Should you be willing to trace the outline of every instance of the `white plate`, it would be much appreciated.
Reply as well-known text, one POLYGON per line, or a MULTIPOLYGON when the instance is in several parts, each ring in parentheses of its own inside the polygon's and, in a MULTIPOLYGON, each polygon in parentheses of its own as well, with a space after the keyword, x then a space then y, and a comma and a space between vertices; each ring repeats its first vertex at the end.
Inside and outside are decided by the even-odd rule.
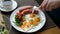
POLYGON ((17 7, 17 2, 13 0, 12 2, 13 6, 12 4, 12 9, 10 10, 6 10, 2 7, 0 7, 0 10, 5 12, 9 12, 13 10, 17 7))
MULTIPOLYGON (((46 18, 43 12, 39 9, 38 12, 39 10, 39 15, 41 19, 40 23, 33 29, 33 28, 30 30, 25 32, 26 33, 30 33, 35 32, 41 29, 44 25, 46 21, 46 18)), ((23 32, 24 32, 21 28, 15 25, 15 24, 16 23, 12 22, 16 20, 14 19, 17 11, 18 12, 21 8, 27 7, 25 6, 21 7, 20 7, 13 12, 10 17, 10 21, 12 26, 17 30, 23 32)))

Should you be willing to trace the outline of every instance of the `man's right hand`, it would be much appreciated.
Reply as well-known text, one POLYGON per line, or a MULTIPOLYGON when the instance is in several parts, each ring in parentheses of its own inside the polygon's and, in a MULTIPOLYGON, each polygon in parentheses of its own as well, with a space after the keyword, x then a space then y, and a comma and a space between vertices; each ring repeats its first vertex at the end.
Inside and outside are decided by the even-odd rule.
POLYGON ((50 11, 59 7, 60 7, 60 0, 44 0, 40 6, 38 7, 40 8, 44 11, 50 11))

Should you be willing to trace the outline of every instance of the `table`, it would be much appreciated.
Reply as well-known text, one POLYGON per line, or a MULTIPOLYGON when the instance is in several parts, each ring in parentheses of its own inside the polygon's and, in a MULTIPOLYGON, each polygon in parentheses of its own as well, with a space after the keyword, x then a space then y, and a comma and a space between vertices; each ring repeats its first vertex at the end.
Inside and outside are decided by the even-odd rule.
POLYGON ((51 28, 40 33, 35 33, 38 34, 60 34, 60 30, 57 26, 52 28, 51 28))
MULTIPOLYGON (((51 28, 56 27, 56 26, 51 18, 44 12, 46 16, 46 20, 47 19, 44 27, 40 30, 34 33, 34 34, 39 32, 40 33, 51 28)), ((18 4, 18 7, 23 6, 30 5, 35 6, 39 6, 39 5, 36 0, 16 0, 18 4)), ((12 27, 11 32, 10 34, 23 34, 23 33, 18 31, 12 27)), ((1 12, 9 18, 10 18, 11 13, 14 11, 13 9, 13 11, 8 13, 3 12, 1 12)), ((25 34, 25 33, 24 32, 24 34, 25 34)))

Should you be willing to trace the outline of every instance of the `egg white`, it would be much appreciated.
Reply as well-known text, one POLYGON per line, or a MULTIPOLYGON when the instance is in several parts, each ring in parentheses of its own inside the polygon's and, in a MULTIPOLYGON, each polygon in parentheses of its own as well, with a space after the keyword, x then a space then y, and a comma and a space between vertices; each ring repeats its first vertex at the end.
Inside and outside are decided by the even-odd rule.
MULTIPOLYGON (((27 22, 30 20, 34 20, 35 18, 34 17, 32 18, 31 19, 30 14, 26 14, 28 15, 25 15, 25 18, 27 22)), ((40 18, 39 15, 35 14, 35 16, 40 18)))
MULTIPOLYGON (((30 14, 29 14, 25 15, 25 17, 26 22, 30 23, 29 22, 29 20, 34 20, 35 18, 34 17, 32 18, 31 19, 30 14)), ((30 28, 26 28, 28 27, 24 28, 26 32, 27 31, 31 29, 32 28, 33 28, 34 25, 30 25, 30 28)), ((38 17, 40 16, 36 15, 34 16, 38 17)))

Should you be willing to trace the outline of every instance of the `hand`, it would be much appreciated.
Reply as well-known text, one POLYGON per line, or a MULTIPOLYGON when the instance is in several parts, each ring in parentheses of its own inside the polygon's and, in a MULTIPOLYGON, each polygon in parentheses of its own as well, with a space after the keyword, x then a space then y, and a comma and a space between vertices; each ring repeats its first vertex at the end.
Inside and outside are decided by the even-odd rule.
POLYGON ((44 0, 40 6, 38 7, 40 8, 44 11, 50 11, 59 7, 60 7, 60 0, 44 0))

